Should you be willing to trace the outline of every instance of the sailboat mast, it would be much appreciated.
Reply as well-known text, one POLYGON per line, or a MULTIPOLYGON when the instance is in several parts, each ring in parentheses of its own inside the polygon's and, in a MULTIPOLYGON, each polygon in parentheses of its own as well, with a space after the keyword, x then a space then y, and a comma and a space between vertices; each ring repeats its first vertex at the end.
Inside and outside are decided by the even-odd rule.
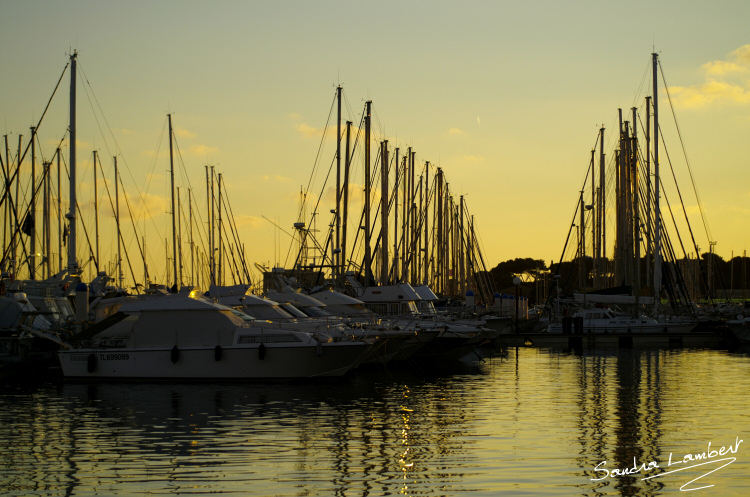
MULTIPOLYGON (((122 258, 121 257, 121 238, 120 223, 119 200, 119 185, 118 170, 117 157, 113 155, 114 169, 115 195, 115 215, 116 225, 117 247, 117 276, 118 288, 122 288, 123 286, 122 258)), ((170 130, 171 132, 171 125, 170 130)))
POLYGON ((210 282, 211 286, 215 286, 217 283, 216 277, 215 244, 215 207, 214 184, 214 166, 210 166, 210 234, 211 244, 210 251, 211 249, 210 258, 210 282))
POLYGON ((652 235, 651 212, 651 157, 650 149, 651 133, 651 96, 646 96, 646 127, 645 131, 646 169, 646 197, 645 201, 646 219, 646 270, 645 281, 650 281, 650 266, 652 251, 652 235))
POLYGON ((36 211, 35 164, 35 126, 30 128, 31 134, 31 196, 29 213, 26 220, 30 220, 29 226, 31 230, 30 235, 29 271, 29 279, 35 279, 36 261, 36 211))
POLYGON ((348 207, 349 174, 350 172, 350 138, 352 122, 347 120, 346 125, 346 150, 343 189, 343 218, 341 248, 340 271, 340 275, 345 274, 347 262, 346 257, 347 235, 348 207))
POLYGON ((422 225, 424 242, 423 243, 423 284, 429 284, 429 261, 428 238, 428 223, 429 201, 429 168, 430 164, 427 160, 425 164, 424 189, 424 203, 422 211, 423 219, 422 225))
POLYGON ((63 268, 62 251, 63 242, 62 241, 62 219, 61 196, 61 149, 57 147, 57 209, 58 231, 58 272, 62 272, 63 268))
POLYGON ((194 247, 193 232, 192 203, 192 190, 190 187, 188 190, 189 216, 189 232, 190 254, 190 285, 193 286, 195 285, 195 276, 194 271, 195 267, 194 260, 194 247))
POLYGON ((95 247, 96 259, 95 261, 97 273, 99 272, 100 256, 100 248, 99 225, 98 202, 97 166, 97 152, 95 149, 93 153, 94 199, 95 223, 95 247))
POLYGON ((399 147, 395 147, 394 168, 395 175, 394 184, 394 216, 393 261, 392 266, 394 275, 393 276, 393 283, 399 283, 399 269, 398 246, 398 237, 399 225, 398 223, 399 197, 398 193, 400 177, 399 156, 399 147))
POLYGON ((370 145, 371 139, 370 135, 371 131, 371 106, 372 102, 368 100, 366 104, 365 131, 365 207, 365 223, 364 227, 365 235, 365 249, 363 273, 366 287, 371 283, 371 261, 370 210, 371 178, 370 180, 370 145))
POLYGON ((174 279, 174 286, 177 287, 177 257, 176 234, 175 209, 175 196, 174 177, 173 154, 173 135, 171 114, 168 114, 169 128, 169 139, 170 161, 170 174, 171 196, 171 204, 172 238, 173 258, 172 256, 173 270, 172 275, 174 279))
MULTIPOLYGON (((8 143, 7 133, 4 135, 5 151, 5 157, 3 169, 4 169, 5 191, 6 195, 10 198, 10 181, 9 183, 10 171, 8 143)), ((6 202, 4 206, 3 239, 3 250, 7 245, 7 235, 12 231, 12 225, 10 225, 10 212, 9 208, 10 202, 6 202)))
POLYGON ((658 112, 658 90, 657 77, 658 53, 652 53, 653 102, 654 124, 653 126, 654 130, 654 250, 653 255, 654 259, 653 290, 655 308, 657 311, 660 300, 661 288, 661 252, 660 248, 661 242, 661 225, 659 201, 660 192, 659 175, 659 135, 658 112))
POLYGON ((599 270, 603 273, 604 285, 608 285, 607 276, 609 272, 607 257, 607 197, 606 184, 604 176, 604 127, 599 129, 599 234, 601 237, 601 244, 598 246, 600 259, 602 259, 599 270))
POLYGON ((218 285, 224 285, 223 262, 224 253, 223 250, 223 239, 222 230, 223 226, 222 219, 222 174, 218 173, 217 177, 218 191, 218 285))
POLYGON ((71 70, 69 112, 69 155, 70 169, 69 192, 69 211, 67 215, 69 222, 68 253, 68 273, 75 276, 79 271, 76 256, 76 146, 76 73, 77 51, 70 56, 71 70))
POLYGON ((178 254, 179 259, 178 268, 179 273, 178 282, 181 287, 182 286, 183 278, 182 247, 181 219, 181 205, 180 188, 178 187, 176 188, 177 196, 177 226, 178 234, 177 232, 178 254))
POLYGON ((388 145, 388 140, 381 141, 381 262, 380 267, 381 271, 380 280, 381 285, 388 284, 389 265, 388 250, 389 252, 388 239, 388 206, 389 202, 388 187, 388 166, 389 162, 388 145))
POLYGON ((635 285, 634 283, 636 308, 638 308, 641 286, 640 263, 640 222, 638 178, 638 154, 637 131, 637 107, 632 107, 632 136, 631 140, 632 160, 633 210, 634 219, 633 223, 634 263, 635 264, 634 273, 635 285))
POLYGON ((335 244, 332 248, 332 257, 333 279, 336 279, 340 267, 341 255, 340 235, 341 227, 340 205, 341 195, 341 160, 340 156, 341 152, 341 104, 342 88, 339 84, 337 87, 337 132, 336 165, 336 195, 335 218, 335 244))
POLYGON ((592 261, 592 272, 593 276, 592 281, 592 287, 595 287, 597 275, 597 247, 598 243, 597 238, 597 219, 598 209, 596 205, 596 163, 595 159, 596 149, 596 143, 591 152, 591 169, 592 173, 591 190, 591 227, 592 243, 591 247, 592 261))
POLYGON ((409 192, 409 220, 411 223, 411 228, 409 231, 409 283, 414 285, 417 278, 417 247, 417 185, 414 179, 414 171, 416 167, 415 161, 417 152, 412 150, 410 154, 411 164, 410 173, 410 185, 411 189, 409 192))
POLYGON ((51 166, 51 162, 44 162, 44 203, 43 207, 44 215, 44 229, 43 233, 44 239, 44 251, 45 277, 48 278, 51 276, 50 239, 50 185, 51 177, 50 172, 51 166))

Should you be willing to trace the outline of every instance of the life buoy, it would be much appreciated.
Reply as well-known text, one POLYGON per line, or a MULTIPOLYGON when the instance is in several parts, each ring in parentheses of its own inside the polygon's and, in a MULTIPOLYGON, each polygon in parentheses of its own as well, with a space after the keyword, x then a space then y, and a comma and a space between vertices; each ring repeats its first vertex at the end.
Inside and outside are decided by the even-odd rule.
POLYGON ((92 353, 88 355, 87 360, 87 369, 88 373, 92 373, 96 370, 97 364, 97 359, 96 354, 92 353))
POLYGON ((214 360, 219 362, 222 358, 223 350, 221 346, 217 345, 214 349, 214 360))
POLYGON ((180 351, 176 344, 175 344, 171 350, 170 355, 171 362, 174 364, 178 362, 179 360, 180 355, 180 351))

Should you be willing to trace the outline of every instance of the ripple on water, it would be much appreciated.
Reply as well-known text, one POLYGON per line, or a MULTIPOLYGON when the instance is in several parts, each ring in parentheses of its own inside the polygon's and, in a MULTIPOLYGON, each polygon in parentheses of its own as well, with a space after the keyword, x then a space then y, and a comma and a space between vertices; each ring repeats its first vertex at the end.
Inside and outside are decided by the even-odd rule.
MULTIPOLYGON (((670 452, 677 456, 731 443, 750 434, 750 357, 717 351, 659 351, 577 356, 533 349, 521 349, 487 361, 478 371, 426 376, 407 371, 364 373, 337 382, 273 384, 179 384, 113 383, 22 386, 6 385, 0 391, 0 488, 5 495, 74 495, 162 493, 288 495, 498 495, 657 495, 677 491, 690 477, 678 474, 645 481, 633 476, 592 482, 595 465, 606 460, 608 469, 656 460, 665 465, 670 452)), ((750 449, 742 445, 735 463, 707 477, 722 496, 750 496, 750 449)))

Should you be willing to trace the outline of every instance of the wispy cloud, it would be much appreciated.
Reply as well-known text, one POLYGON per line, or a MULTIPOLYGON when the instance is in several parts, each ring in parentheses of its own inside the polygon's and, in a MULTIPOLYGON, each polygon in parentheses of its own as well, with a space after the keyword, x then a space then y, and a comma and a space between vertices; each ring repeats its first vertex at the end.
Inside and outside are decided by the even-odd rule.
POLYGON ((197 145, 189 146, 188 151, 191 155, 198 156, 204 156, 217 153, 220 150, 216 147, 210 146, 202 144, 197 145))
POLYGON ((448 134, 451 135, 464 135, 465 133, 464 131, 459 128, 455 127, 453 127, 448 129, 448 134))
POLYGON ((192 139, 196 137, 196 134, 193 132, 184 128, 179 128, 179 127, 174 130, 175 135, 181 138, 192 139))
POLYGON ((320 137, 322 134, 322 129, 311 126, 306 123, 302 122, 295 125, 295 129, 302 135, 306 137, 320 137))
POLYGON ((726 59, 709 61, 702 65, 705 81, 697 84, 685 86, 670 86, 669 90, 676 105, 685 108, 702 108, 716 104, 750 104, 750 78, 750 43, 740 47, 730 53, 726 59))
POLYGON ((261 217, 249 215, 238 215, 234 217, 237 227, 241 227, 258 228, 264 223, 264 219, 261 217))

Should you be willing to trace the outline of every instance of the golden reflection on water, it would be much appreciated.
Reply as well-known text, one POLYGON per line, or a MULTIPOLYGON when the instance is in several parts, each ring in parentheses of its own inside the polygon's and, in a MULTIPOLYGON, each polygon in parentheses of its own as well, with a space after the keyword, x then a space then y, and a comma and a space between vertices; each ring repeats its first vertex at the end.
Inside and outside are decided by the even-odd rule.
MULTIPOLYGON (((339 382, 260 384, 114 384, 6 385, 0 389, 0 492, 4 495, 75 495, 157 493, 236 493, 242 495, 498 495, 658 496, 676 492, 696 471, 643 480, 640 474, 590 481, 602 475, 593 469, 602 460, 610 470, 655 461, 665 465, 671 452, 676 457, 705 450, 707 442, 723 446, 750 435, 750 357, 717 351, 662 351, 575 355, 523 348, 492 359, 476 370, 436 374, 421 370, 383 370, 360 374, 339 382)), ((694 495, 750 496, 750 449, 741 445, 735 463, 705 478, 713 487, 694 495)))

